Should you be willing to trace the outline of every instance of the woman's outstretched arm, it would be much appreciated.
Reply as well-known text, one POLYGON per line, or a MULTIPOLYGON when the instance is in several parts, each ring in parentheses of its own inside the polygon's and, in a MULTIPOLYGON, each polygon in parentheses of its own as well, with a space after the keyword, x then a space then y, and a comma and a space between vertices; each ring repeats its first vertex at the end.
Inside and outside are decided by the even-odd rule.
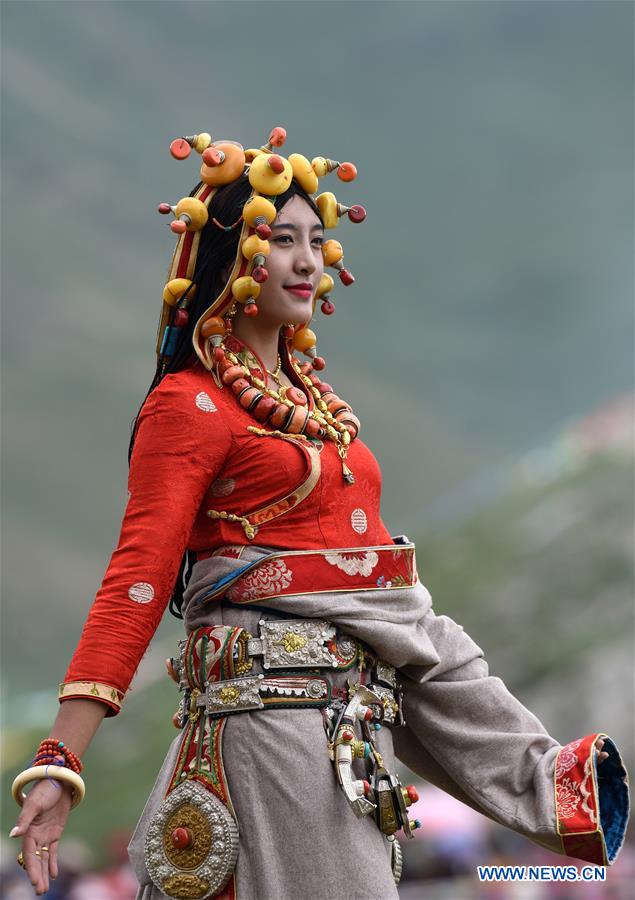
MULTIPOLYGON (((37 894, 43 894, 49 889, 49 878, 56 878, 58 873, 57 852, 58 843, 64 829, 71 805, 71 791, 68 785, 50 778, 38 782, 29 792, 17 820, 16 826, 10 832, 10 837, 21 838, 26 871, 37 894), (33 852, 40 847, 48 847, 50 852, 43 851, 39 857, 33 852)), ((61 705, 49 736, 61 740, 78 755, 82 756, 100 726, 108 707, 101 702, 87 699, 70 699, 61 705)))

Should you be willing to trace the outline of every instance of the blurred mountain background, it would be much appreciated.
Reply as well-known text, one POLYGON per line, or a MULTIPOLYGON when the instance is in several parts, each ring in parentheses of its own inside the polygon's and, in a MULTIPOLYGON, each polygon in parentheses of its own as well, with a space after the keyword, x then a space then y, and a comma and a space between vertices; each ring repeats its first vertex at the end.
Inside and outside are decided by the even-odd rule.
MULTIPOLYGON (((290 135, 285 150, 355 161, 360 175, 352 185, 328 184, 344 203, 362 202, 370 212, 364 225, 339 227, 356 286, 335 291, 336 315, 315 324, 329 379, 356 410, 384 472, 383 515, 392 534, 405 532, 417 543, 419 572, 440 611, 460 621, 485 651, 491 667, 562 743, 593 730, 606 730, 622 743, 632 766, 633 466, 633 4, 618 2, 306 2, 6 2, 2 2, 2 529, 3 825, 14 815, 7 787, 54 719, 57 689, 114 546, 125 504, 129 426, 153 376, 155 330, 174 237, 154 211, 159 201, 175 202, 196 184, 196 165, 172 161, 167 148, 173 137, 204 130, 254 146, 265 141, 272 125, 283 124, 290 135)), ((173 734, 170 720, 177 698, 162 666, 181 634, 181 624, 166 614, 120 715, 105 724, 85 759, 91 799, 72 815, 68 831, 102 847, 105 832, 134 824, 173 734)))

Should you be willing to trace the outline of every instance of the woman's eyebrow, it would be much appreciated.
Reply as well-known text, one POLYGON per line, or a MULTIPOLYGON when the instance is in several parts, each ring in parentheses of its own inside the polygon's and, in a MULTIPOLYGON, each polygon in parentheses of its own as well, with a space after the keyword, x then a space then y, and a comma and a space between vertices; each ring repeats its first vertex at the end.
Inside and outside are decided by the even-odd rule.
MULTIPOLYGON (((292 230, 298 230, 298 226, 294 224, 288 223, 290 224, 282 223, 276 223, 271 226, 272 229, 281 228, 292 230)), ((316 223, 310 230, 313 231, 318 229, 322 231, 323 227, 320 223, 316 223)))

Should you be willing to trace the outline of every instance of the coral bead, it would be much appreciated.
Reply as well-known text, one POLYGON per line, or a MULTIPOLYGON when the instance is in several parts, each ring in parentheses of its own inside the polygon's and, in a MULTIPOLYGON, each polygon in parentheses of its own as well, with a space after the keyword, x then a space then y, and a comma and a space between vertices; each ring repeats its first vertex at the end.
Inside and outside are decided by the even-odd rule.
POLYGON ((224 162, 225 158, 224 152, 215 147, 209 146, 202 154, 202 159, 206 166, 213 167, 220 165, 224 162))
POLYGON ((189 315, 186 309, 182 308, 178 308, 175 312, 173 323, 174 326, 178 328, 185 327, 189 320, 189 315))
POLYGON ((290 400, 295 404, 299 405, 304 406, 308 404, 307 398, 303 391, 296 387, 292 387, 287 389, 286 393, 286 397, 290 400))
POLYGON ((259 312, 257 304, 253 301, 245 303, 244 311, 245 315, 252 317, 258 315, 259 312))
POLYGON ((342 740, 346 742, 350 742, 353 741, 354 737, 354 733, 351 731, 347 729, 342 732, 341 736, 342 740))
POLYGON ((305 434, 310 437, 318 437, 322 430, 320 425, 318 421, 312 418, 309 418, 306 425, 305 430, 305 434))
POLYGON ((363 783, 362 781, 363 786, 364 796, 368 796, 370 792, 371 787, 369 782, 367 780, 363 780, 363 783))
POLYGON ((296 434, 302 433, 309 417, 309 413, 307 409, 297 405, 293 410, 292 414, 285 426, 285 431, 296 434))
POLYGON ((324 300, 321 305, 321 311, 326 315, 331 315, 335 312, 335 308, 334 304, 330 301, 324 300))
POLYGON ((267 239, 271 237, 272 231, 269 225, 265 223, 261 223, 255 229, 256 233, 259 237, 263 239, 267 239))
POLYGON ((330 239, 323 244, 322 249, 325 266, 332 266, 343 258, 343 249, 341 243, 335 239, 330 239))
POLYGON ((163 202, 158 205, 157 210, 160 214, 165 215, 170 213, 172 208, 169 203, 163 202))
POLYGON ((259 284, 264 283, 268 278, 268 273, 267 269, 262 266, 256 266, 252 272, 252 276, 254 280, 259 284))
POLYGON ((354 223, 360 223, 364 221, 367 215, 366 211, 364 207, 360 205, 354 205, 349 208, 347 212, 349 220, 354 223))
POLYGON ((406 792, 411 802, 411 803, 415 803, 419 800, 419 796, 418 792, 414 786, 415 785, 407 785, 406 792))
POLYGON ((269 136, 269 143, 272 146, 279 147, 283 146, 285 142, 287 137, 287 133, 285 129, 280 126, 275 126, 272 130, 269 136))
POLYGON ((357 176, 357 170, 355 164, 348 162, 344 162, 339 165, 336 173, 339 179, 344 182, 352 182, 357 176))
POLYGON ((185 233, 187 229, 186 223, 180 220, 176 220, 170 223, 170 228, 172 232, 179 235, 185 233))
MULTIPOLYGON (((201 333, 204 339, 216 334, 223 335, 226 333, 226 328, 224 320, 218 316, 214 316, 207 319, 201 326, 201 333)), ((223 352, 221 349, 221 355, 223 352)))
POLYGON ((172 717, 172 722, 175 728, 176 728, 180 730, 181 728, 180 714, 178 710, 172 717))
POLYGON ((333 392, 333 389, 331 385, 327 383, 322 381, 318 381, 316 385, 318 389, 322 395, 327 392, 333 392))
POLYGON ((350 286, 355 282, 355 278, 349 270, 343 268, 339 273, 339 277, 341 282, 346 286, 350 286))
POLYGON ((257 388, 253 387, 250 387, 242 393, 239 398, 239 403, 243 408, 248 409, 254 402, 258 396, 258 395, 262 396, 261 392, 257 388))
POLYGON ((283 158, 275 154, 271 154, 273 155, 268 156, 268 162, 269 166, 274 173, 279 175, 284 171, 285 167, 283 158))
POLYGON ((173 158, 180 160, 188 158, 191 152, 191 148, 188 142, 182 138, 178 138, 171 142, 170 147, 170 152, 173 158))
POLYGON ((222 379, 223 383, 227 385, 231 385, 233 381, 243 376, 243 368, 240 366, 230 364, 228 368, 224 371, 222 375, 222 379))
POLYGON ((264 423, 277 405, 277 401, 273 397, 264 396, 258 403, 253 412, 254 418, 259 422, 264 423))
POLYGON ((231 388, 234 393, 238 395, 245 389, 250 386, 250 382, 243 378, 244 377, 240 377, 231 383, 231 388))
POLYGON ((172 833, 171 837, 173 846, 178 849, 186 849, 192 845, 192 835, 190 829, 183 827, 177 827, 172 833))
POLYGON ((165 661, 167 672, 169 676, 175 683, 179 684, 179 678, 176 673, 174 667, 173 662, 171 658, 167 658, 165 661))
POLYGON ((313 359, 312 364, 314 369, 320 371, 324 369, 326 365, 324 358, 317 356, 313 359))
POLYGON ((292 408, 282 404, 277 404, 270 418, 270 424, 277 429, 282 429, 285 423, 290 416, 292 408))

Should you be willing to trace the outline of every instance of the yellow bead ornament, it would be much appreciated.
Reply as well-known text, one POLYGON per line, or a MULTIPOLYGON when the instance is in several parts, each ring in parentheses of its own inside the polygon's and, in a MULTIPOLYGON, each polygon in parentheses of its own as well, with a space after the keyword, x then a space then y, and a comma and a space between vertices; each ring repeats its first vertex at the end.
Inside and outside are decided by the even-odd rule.
POLYGON ((251 298, 256 299, 260 293, 260 285, 250 276, 244 276, 235 280, 232 285, 232 294, 235 300, 241 303, 245 303, 251 298))
POLYGON ((261 149, 255 148, 252 148, 245 150, 245 158, 247 163, 250 164, 257 156, 262 155, 265 151, 261 149))
POLYGON ((185 197, 179 201, 175 209, 175 218, 185 223, 186 230, 192 232, 200 231, 204 227, 208 220, 208 210, 204 203, 197 199, 192 197, 185 197))
POLYGON ((205 321, 201 327, 201 333, 204 338, 209 339, 214 347, 219 346, 227 332, 227 327, 222 317, 212 316, 205 321))
POLYGON ((341 243, 335 240, 331 239, 322 244, 322 250, 325 266, 332 266, 343 258, 343 249, 341 243))
POLYGON ((211 166, 203 162, 200 171, 201 180, 206 184, 213 186, 224 185, 236 180, 242 175, 245 165, 245 153, 241 145, 230 141, 220 141, 212 144, 207 149, 213 149, 220 152, 223 158, 221 162, 211 166))
POLYGON ((212 138, 210 134, 203 132, 195 137, 192 145, 194 150, 200 154, 201 154, 210 146, 212 142, 212 138))
POLYGON ((333 290, 334 284, 334 280, 328 273, 324 273, 321 277, 316 291, 316 300, 320 298, 325 294, 329 293, 333 290))
POLYGON ((255 158, 252 162, 249 171, 249 182, 254 189, 267 196, 277 196, 287 191, 293 176, 293 170, 289 162, 276 154, 263 153, 255 158), (281 171, 277 172, 271 167, 276 165, 280 166, 281 171), (279 160, 281 163, 273 163, 272 160, 279 160))
POLYGON ((293 171, 293 176, 295 179, 308 194, 313 194, 318 188, 318 177, 308 159, 299 153, 289 155, 288 160, 292 167, 293 171))
POLYGON ((339 224, 338 203, 335 196, 332 192, 326 192, 319 195, 316 199, 316 203, 320 211, 325 228, 330 229, 335 228, 339 224))
POLYGON ((269 224, 276 218, 277 211, 273 203, 272 203, 264 197, 258 196, 254 196, 247 201, 243 207, 243 220, 251 227, 255 227, 257 218, 262 217, 262 220, 269 224))
POLYGON ((163 292, 163 301, 170 306, 174 307, 187 291, 187 296, 184 302, 189 302, 194 296, 196 291, 196 287, 191 280, 183 278, 174 278, 165 285, 163 292))
POLYGON ((315 350, 317 343, 317 339, 315 334, 309 327, 304 327, 295 333, 293 340, 293 348, 305 354, 312 349, 315 350))
MULTIPOLYGON (((252 235, 245 240, 242 244, 241 250, 244 257, 249 260, 252 260, 256 255, 266 257, 270 252, 270 245, 268 241, 261 239, 256 235, 252 235)), ((262 265, 262 261, 258 264, 262 265)))

